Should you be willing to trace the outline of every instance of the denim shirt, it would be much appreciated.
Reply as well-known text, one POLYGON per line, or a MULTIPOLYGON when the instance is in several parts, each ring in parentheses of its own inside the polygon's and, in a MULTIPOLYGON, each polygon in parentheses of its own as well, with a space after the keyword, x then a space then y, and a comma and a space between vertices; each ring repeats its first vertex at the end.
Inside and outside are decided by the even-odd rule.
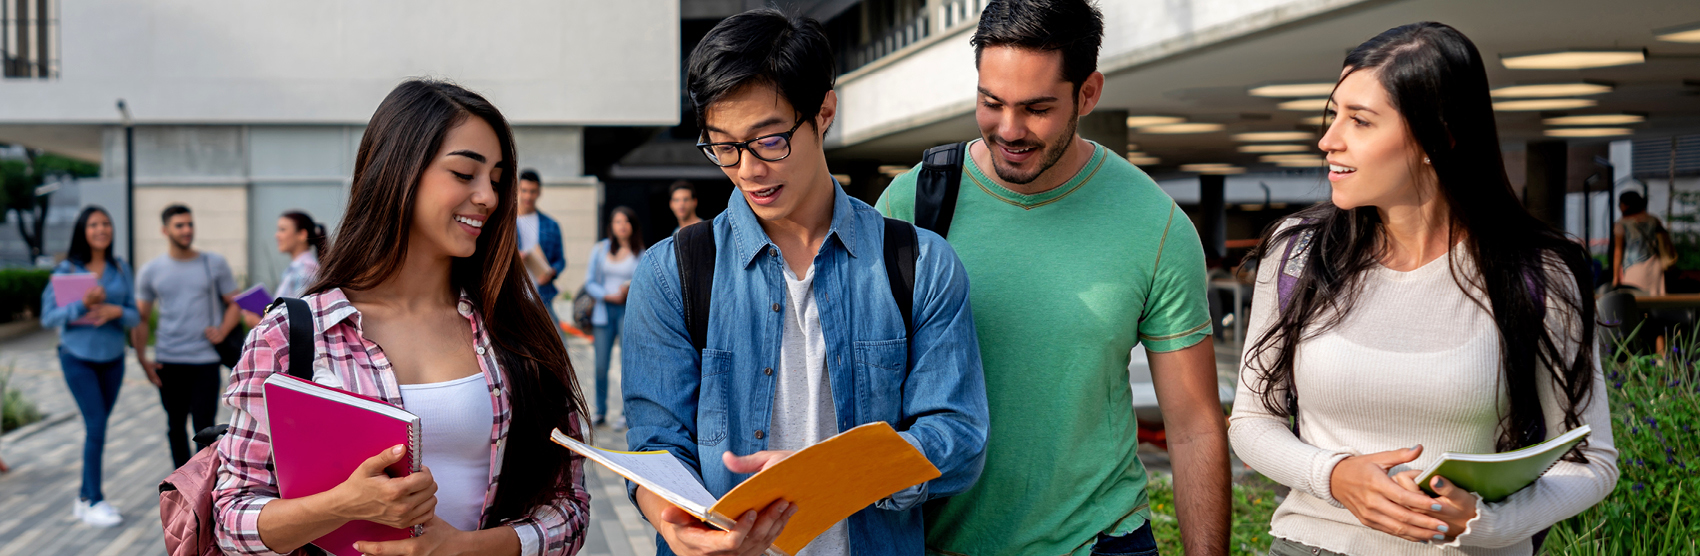
MULTIPOLYGON (((951 248, 936 234, 919 229, 913 305, 914 337, 907 340, 904 322, 890 290, 883 257, 883 216, 865 203, 851 198, 835 185, 832 225, 815 258, 813 287, 826 346, 826 362, 840 432, 871 422, 888 422, 942 472, 942 476, 867 507, 847 519, 852 554, 923 554, 925 544, 920 502, 963 492, 977 479, 984 461, 988 411, 977 338, 969 305, 967 273, 951 248)), ((701 479, 709 492, 721 497, 750 475, 731 473, 722 462, 722 452, 744 455, 767 449, 776 379, 771 371, 780 367, 783 315, 788 300, 782 258, 739 193, 734 192, 727 209, 713 220, 717 253, 706 348, 700 354, 692 347, 683 313, 672 237, 657 244, 644 253, 631 286, 623 334, 623 384, 630 450, 669 450, 701 479)), ((672 553, 658 536, 658 553, 672 553)))
MULTIPOLYGON (((56 306, 55 293, 51 283, 43 290, 41 323, 44 328, 59 328, 62 350, 81 360, 95 362, 105 362, 120 359, 125 355, 126 340, 125 331, 140 322, 134 292, 134 275, 122 259, 113 258, 97 282, 105 291, 106 302, 123 308, 123 316, 99 326, 72 323, 87 314, 88 309, 80 298, 62 307, 56 306)), ((88 272, 84 266, 66 259, 53 269, 52 274, 64 274, 88 272)))

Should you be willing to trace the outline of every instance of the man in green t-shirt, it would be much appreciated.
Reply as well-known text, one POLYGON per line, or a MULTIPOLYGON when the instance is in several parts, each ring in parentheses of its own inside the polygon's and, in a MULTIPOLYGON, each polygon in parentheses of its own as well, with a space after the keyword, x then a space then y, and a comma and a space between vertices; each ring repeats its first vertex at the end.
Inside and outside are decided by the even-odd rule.
MULTIPOLYGON (((1146 471, 1137 457, 1137 429, 1128 376, 1131 350, 1140 344, 1147 351, 1174 465, 1177 511, 1187 554, 1225 554, 1228 534, 1229 484, 1226 427, 1219 398, 1205 288, 1203 245, 1187 217, 1147 175, 1110 150, 1077 136, 1077 123, 1099 100, 1105 78, 1094 69, 1103 28, 1101 15, 1084 0, 994 0, 984 9, 973 41, 979 75, 976 119, 984 137, 970 144, 947 238, 967 268, 990 405, 990 425, 985 466, 978 483, 965 493, 926 506, 927 547, 935 554, 982 556, 1041 554, 1156 554, 1150 531, 1146 471)), ((891 217, 914 220, 916 171, 895 179, 875 207, 891 217)))

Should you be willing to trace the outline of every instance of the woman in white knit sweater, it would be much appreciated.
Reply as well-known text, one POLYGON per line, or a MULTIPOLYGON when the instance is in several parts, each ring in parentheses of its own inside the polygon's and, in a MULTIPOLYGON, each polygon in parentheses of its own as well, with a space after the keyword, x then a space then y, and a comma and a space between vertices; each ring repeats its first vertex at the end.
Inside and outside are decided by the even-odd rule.
POLYGON ((1544 530, 1600 501, 1618 478, 1604 384, 1593 348, 1593 305, 1578 292, 1591 292, 1586 253, 1562 232, 1528 215, 1512 191, 1504 171, 1483 62, 1475 46, 1454 28, 1433 22, 1390 29, 1349 53, 1332 99, 1328 129, 1318 146, 1328 154, 1331 201, 1305 210, 1268 233, 1255 256, 1262 257, 1230 436, 1236 453, 1255 469, 1293 489, 1272 518, 1273 554, 1426 554, 1449 551, 1475 555, 1530 555, 1544 530), (1490 453, 1530 445, 1586 423, 1593 435, 1530 487, 1492 504, 1439 478, 1430 484, 1442 496, 1431 499, 1412 480, 1444 451, 1490 453))

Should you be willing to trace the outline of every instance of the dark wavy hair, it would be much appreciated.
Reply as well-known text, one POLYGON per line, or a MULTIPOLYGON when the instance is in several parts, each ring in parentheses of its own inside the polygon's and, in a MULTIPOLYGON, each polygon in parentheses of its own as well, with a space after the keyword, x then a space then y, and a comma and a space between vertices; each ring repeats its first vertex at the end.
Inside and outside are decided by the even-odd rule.
MULTIPOLYGON (((1390 29, 1349 52, 1341 79, 1354 72, 1373 70, 1411 131, 1409 138, 1430 160, 1450 215, 1449 238, 1461 241, 1480 274, 1460 277, 1454 264, 1453 279, 1463 291, 1486 291, 1486 300, 1471 298, 1492 314, 1501 340, 1501 382, 1510 404, 1502 412, 1496 449, 1505 451, 1541 442, 1545 424, 1538 391, 1538 374, 1550 369, 1567 428, 1581 425, 1579 412, 1593 393, 1594 305, 1580 298, 1592 292, 1591 274, 1585 249, 1552 226, 1531 216, 1519 201, 1505 174, 1483 61, 1473 43, 1453 27, 1425 21, 1390 29), (1574 278, 1574 283, 1552 283, 1548 260, 1558 260, 1574 278), (1572 318, 1568 330, 1549 330, 1544 320, 1550 309, 1572 318), (1579 341, 1579 350, 1566 358, 1560 346, 1579 341)), ((1284 242, 1309 231, 1313 234, 1302 274, 1274 324, 1248 349, 1247 364, 1262 380, 1261 403, 1275 415, 1295 416, 1294 355, 1298 344, 1340 324, 1354 306, 1364 274, 1388 251, 1386 233, 1374 206, 1345 210, 1325 201, 1296 214, 1297 225, 1270 228, 1248 259, 1263 258, 1284 242), (1273 351, 1273 365, 1264 360, 1273 351)))
POLYGON ((615 236, 612 227, 612 214, 620 214, 625 216, 632 230, 629 240, 629 245, 632 255, 641 256, 646 247, 637 215, 634 210, 626 206, 618 206, 613 209, 610 215, 607 234, 609 241, 609 255, 616 253, 621 249, 621 244, 615 236))
MULTIPOLYGON (((66 257, 80 265, 87 265, 92 257, 92 248, 88 242, 86 229, 89 219, 96 213, 105 215, 111 223, 111 216, 104 208, 98 205, 89 205, 80 212, 74 224, 71 241, 66 257)), ((114 240, 103 251, 104 260, 110 265, 115 265, 114 247, 116 236, 114 234, 114 240)))
POLYGON ((977 28, 969 43, 975 48, 975 63, 978 68, 982 51, 988 46, 1006 46, 1039 51, 1059 51, 1062 58, 1062 78, 1073 84, 1076 92, 1095 71, 1104 31, 1103 19, 1099 10, 1086 0, 991 0, 981 12, 977 28))
POLYGON ((314 221, 311 216, 302 211, 289 211, 280 216, 291 220, 297 230, 305 230, 307 234, 307 244, 314 249, 316 255, 323 255, 326 249, 326 231, 324 226, 314 221))
POLYGON ((483 97, 449 82, 411 79, 397 86, 381 103, 369 123, 359 145, 349 200, 336 240, 325 254, 319 278, 307 293, 321 293, 333 288, 370 289, 398 273, 407 254, 413 209, 421 176, 438 152, 447 133, 470 118, 481 118, 496 131, 505 168, 495 188, 499 202, 478 238, 474 255, 452 260, 450 287, 465 292, 479 309, 502 366, 512 399, 512 417, 500 475, 502 479, 484 527, 524 517, 533 508, 546 505, 572 488, 569 464, 579 456, 548 440, 552 427, 583 438, 568 422, 575 413, 584 425, 587 412, 569 357, 517 254, 515 148, 511 129, 502 114, 483 97))

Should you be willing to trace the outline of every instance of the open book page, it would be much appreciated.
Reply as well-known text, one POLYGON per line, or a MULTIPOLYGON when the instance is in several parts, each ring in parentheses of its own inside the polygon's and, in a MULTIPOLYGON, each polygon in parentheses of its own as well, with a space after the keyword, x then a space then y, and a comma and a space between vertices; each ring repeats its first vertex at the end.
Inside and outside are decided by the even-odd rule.
POLYGON ((552 440, 587 458, 605 466, 626 478, 642 486, 671 503, 701 518, 707 519, 708 508, 715 504, 716 500, 690 471, 673 455, 667 451, 633 452, 606 450, 585 444, 567 436, 557 429, 552 434, 552 440))

